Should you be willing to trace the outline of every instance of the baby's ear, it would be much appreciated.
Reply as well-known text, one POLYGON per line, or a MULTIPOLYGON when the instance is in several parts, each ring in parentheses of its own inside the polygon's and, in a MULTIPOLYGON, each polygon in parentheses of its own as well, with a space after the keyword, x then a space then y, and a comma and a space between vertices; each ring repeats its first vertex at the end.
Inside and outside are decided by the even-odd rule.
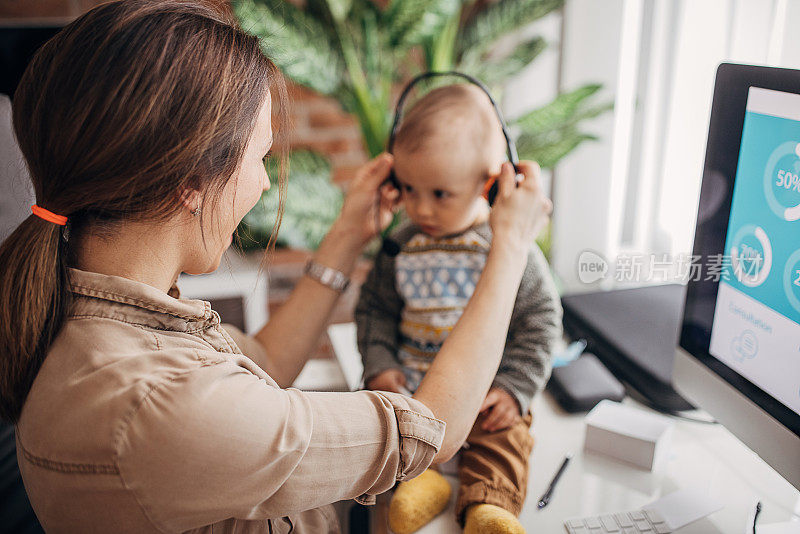
POLYGON ((502 165, 507 159, 505 151, 500 156, 491 158, 487 165, 486 172, 486 179, 497 178, 501 174, 502 170, 502 165))
POLYGON ((484 183, 493 182, 499 177, 502 172, 502 165, 507 159, 502 159, 488 164, 484 173, 484 183))

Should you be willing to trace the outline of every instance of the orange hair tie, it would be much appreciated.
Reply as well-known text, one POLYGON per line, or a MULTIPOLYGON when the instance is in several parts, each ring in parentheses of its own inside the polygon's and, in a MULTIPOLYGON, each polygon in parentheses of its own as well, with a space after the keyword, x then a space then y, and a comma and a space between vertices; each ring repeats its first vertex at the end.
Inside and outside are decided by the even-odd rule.
POLYGON ((68 218, 65 216, 58 215, 51 212, 37 205, 32 205, 31 209, 33 214, 37 216, 46 221, 59 225, 66 225, 68 218))

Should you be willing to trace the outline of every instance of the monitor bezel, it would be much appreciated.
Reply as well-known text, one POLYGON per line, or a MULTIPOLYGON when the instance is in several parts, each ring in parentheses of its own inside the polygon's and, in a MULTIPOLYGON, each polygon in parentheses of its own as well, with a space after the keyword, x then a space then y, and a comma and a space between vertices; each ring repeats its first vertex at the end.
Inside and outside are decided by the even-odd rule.
MULTIPOLYGON (((722 204, 715 206, 703 196, 720 193, 712 191, 712 187, 702 187, 692 255, 706 257, 717 254, 723 254, 738 162, 749 87, 757 87, 791 93, 800 94, 800 70, 722 63, 717 70, 703 175, 703 182, 722 176, 727 189, 722 204)), ((788 407, 710 354, 711 317, 707 329, 689 320, 705 310, 715 309, 719 281, 705 279, 688 281, 679 345, 687 354, 712 371, 800 438, 800 416, 788 407)))

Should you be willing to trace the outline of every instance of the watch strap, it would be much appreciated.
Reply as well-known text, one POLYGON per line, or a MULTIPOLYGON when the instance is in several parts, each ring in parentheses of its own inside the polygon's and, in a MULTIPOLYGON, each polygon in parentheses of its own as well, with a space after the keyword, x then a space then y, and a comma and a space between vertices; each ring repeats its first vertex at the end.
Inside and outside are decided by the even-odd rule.
POLYGON ((335 269, 328 267, 317 262, 310 258, 305 265, 304 274, 309 277, 326 286, 339 292, 344 292, 350 284, 350 279, 341 272, 335 269))

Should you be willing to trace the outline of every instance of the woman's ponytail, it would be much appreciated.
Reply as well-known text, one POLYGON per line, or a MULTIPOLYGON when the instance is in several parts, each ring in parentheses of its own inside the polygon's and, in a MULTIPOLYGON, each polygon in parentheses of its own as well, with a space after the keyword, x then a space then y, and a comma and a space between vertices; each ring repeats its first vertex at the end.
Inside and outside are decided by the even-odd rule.
POLYGON ((0 246, 0 335, 0 418, 14 423, 18 420, 24 403, 34 379, 44 360, 47 349, 60 328, 69 305, 68 274, 64 227, 30 215, 0 246))

